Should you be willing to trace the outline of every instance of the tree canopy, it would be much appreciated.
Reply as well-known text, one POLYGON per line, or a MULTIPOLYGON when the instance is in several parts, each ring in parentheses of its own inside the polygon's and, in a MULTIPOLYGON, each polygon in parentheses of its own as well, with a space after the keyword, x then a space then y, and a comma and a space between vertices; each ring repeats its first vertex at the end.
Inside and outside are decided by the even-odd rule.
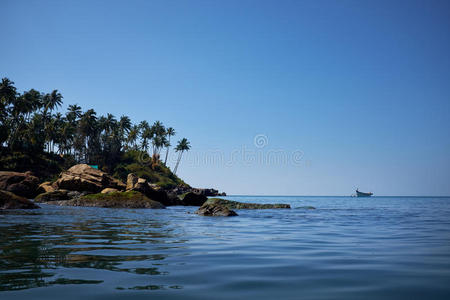
MULTIPOLYGON (((113 168, 121 156, 128 151, 142 151, 146 153, 149 149, 153 150, 148 155, 159 161, 159 156, 163 148, 167 148, 164 164, 167 164, 167 156, 170 145, 170 138, 175 135, 175 130, 171 127, 166 128, 161 121, 156 121, 150 126, 148 121, 144 120, 134 125, 128 116, 123 115, 118 119, 113 115, 109 113, 105 116, 99 116, 93 108, 83 111, 81 107, 76 104, 69 105, 66 112, 57 111, 63 105, 63 95, 55 89, 49 93, 44 93, 31 89, 22 93, 18 93, 14 83, 7 78, 2 78, 0 85, 0 146, 12 151, 17 151, 29 153, 38 153, 49 152, 73 158, 75 162, 101 165, 113 168)), ((182 139, 184 145, 189 144, 186 139, 182 139)), ((181 151, 190 150, 188 148, 181 151)))

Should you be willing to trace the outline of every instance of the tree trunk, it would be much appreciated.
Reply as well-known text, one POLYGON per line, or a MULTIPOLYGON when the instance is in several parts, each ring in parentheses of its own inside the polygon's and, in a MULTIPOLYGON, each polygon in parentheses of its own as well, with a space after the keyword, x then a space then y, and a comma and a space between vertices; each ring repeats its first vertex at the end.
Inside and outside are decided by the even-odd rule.
POLYGON ((180 153, 175 167, 173 173, 176 174, 178 167, 182 157, 183 151, 180 152, 180 153))

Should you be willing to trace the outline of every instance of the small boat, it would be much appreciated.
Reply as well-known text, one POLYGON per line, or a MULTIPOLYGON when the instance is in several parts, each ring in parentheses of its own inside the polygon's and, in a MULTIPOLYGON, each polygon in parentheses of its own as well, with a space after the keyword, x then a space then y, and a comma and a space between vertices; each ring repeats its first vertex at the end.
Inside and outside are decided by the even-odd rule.
POLYGON ((369 197, 373 195, 373 193, 369 192, 370 193, 360 192, 357 188, 356 193, 357 197, 369 197))

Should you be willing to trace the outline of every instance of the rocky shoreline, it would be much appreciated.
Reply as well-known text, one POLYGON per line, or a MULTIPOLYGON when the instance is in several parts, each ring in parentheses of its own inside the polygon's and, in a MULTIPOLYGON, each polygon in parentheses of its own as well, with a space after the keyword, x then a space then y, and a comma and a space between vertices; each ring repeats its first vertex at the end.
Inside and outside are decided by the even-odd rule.
POLYGON ((196 189, 180 187, 170 190, 165 190, 132 173, 128 174, 126 184, 108 174, 85 164, 78 164, 61 173, 55 182, 46 182, 39 184, 39 179, 28 171, 24 173, 4 171, 0 171, 0 209, 35 209, 40 207, 35 203, 41 203, 65 206, 79 206, 121 208, 139 208, 162 209, 168 206, 199 206, 196 214, 206 216, 238 216, 234 209, 285 209, 291 207, 287 204, 266 204, 244 203, 217 198, 207 198, 211 196, 226 195, 214 189, 196 189))

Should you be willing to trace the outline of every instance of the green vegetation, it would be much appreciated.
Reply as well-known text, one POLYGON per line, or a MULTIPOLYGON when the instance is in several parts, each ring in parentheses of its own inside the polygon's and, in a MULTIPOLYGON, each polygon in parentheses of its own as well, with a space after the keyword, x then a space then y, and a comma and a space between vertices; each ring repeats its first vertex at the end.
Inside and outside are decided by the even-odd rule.
MULTIPOLYGON (((125 181, 127 173, 134 172, 139 176, 167 188, 186 184, 166 166, 170 145, 170 138, 175 135, 175 131, 172 127, 167 128, 158 120, 151 125, 145 120, 137 124, 133 124, 128 116, 122 116, 118 119, 109 113, 105 116, 100 116, 92 109, 83 112, 79 105, 69 105, 65 114, 56 111, 62 104, 63 96, 56 90, 49 93, 42 93, 33 89, 26 91, 21 94, 17 92, 13 82, 7 78, 3 78, 0 84, 0 169, 6 170, 25 171, 31 170, 43 179, 50 179, 63 170, 77 163, 93 164, 125 181), (159 159, 162 149, 166 150, 164 163, 159 159)), ((177 170, 183 153, 191 148, 187 138, 182 138, 174 149, 179 155, 174 170, 177 170)))
POLYGON ((174 169, 174 173, 176 173, 180 162, 182 157, 183 152, 186 151, 190 150, 190 145, 189 141, 185 138, 183 138, 183 139, 179 141, 175 149, 175 151, 179 153, 179 154, 176 165, 174 169))
POLYGON ((146 199, 147 197, 141 193, 136 191, 128 191, 126 192, 116 192, 105 194, 100 193, 94 194, 89 194, 81 197, 82 199, 101 200, 115 200, 119 199, 123 200, 142 199, 146 199))
POLYGON ((0 170, 5 170, 21 172, 31 171, 43 181, 54 181, 60 172, 70 167, 75 164, 74 160, 69 157, 64 158, 56 154, 49 153, 45 152, 41 153, 19 152, 20 151, 11 152, 5 148, 0 148, 0 170))

